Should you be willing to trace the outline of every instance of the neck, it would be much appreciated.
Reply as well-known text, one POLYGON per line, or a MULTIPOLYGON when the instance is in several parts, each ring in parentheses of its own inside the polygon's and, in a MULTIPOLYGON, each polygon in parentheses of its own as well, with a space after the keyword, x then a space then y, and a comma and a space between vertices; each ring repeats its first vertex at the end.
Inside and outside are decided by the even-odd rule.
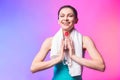
POLYGON ((73 28, 69 30, 63 30, 62 28, 63 35, 66 31, 67 32, 71 33, 74 28, 73 28))
MULTIPOLYGON (((70 29, 72 30, 62 30, 64 38, 65 36, 65 32, 68 32, 70 35, 71 33, 74 28, 70 29)), ((68 37, 70 36, 69 34, 68 37)))

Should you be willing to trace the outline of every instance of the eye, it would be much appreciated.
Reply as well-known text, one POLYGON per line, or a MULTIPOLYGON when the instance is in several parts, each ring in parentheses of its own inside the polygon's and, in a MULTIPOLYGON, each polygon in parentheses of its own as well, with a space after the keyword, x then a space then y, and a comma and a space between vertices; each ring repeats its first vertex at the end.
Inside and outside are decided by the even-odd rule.
POLYGON ((64 15, 60 15, 59 17, 64 17, 64 15))
POLYGON ((69 17, 74 17, 74 15, 72 14, 70 14, 69 17))

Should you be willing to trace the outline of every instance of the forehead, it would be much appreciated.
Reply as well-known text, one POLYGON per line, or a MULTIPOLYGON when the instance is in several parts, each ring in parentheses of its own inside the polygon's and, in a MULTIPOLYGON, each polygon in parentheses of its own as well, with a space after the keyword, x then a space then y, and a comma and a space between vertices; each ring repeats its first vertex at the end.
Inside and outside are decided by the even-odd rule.
POLYGON ((69 13, 74 14, 73 10, 71 8, 65 7, 67 8, 63 8, 60 10, 60 14, 68 14, 69 13))

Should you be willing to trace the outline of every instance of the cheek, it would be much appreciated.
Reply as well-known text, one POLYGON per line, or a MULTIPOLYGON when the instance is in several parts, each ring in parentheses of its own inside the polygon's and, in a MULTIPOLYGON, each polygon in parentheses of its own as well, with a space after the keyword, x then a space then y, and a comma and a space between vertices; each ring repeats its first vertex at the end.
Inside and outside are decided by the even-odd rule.
POLYGON ((58 20, 58 24, 62 26, 62 21, 60 20, 58 20))
POLYGON ((61 19, 59 18, 58 20, 58 24, 60 24, 61 23, 61 19))
POLYGON ((62 20, 63 19, 59 18, 58 21, 61 22, 62 20))
POLYGON ((74 22, 75 22, 75 19, 73 18, 69 18, 69 21, 74 22))
POLYGON ((75 20, 71 20, 71 23, 74 24, 75 24, 75 20))

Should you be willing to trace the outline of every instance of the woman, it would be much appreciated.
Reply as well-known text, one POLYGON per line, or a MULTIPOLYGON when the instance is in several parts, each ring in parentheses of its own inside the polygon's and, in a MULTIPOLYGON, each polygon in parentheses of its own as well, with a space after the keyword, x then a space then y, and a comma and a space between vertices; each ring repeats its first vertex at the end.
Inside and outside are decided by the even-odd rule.
POLYGON ((82 72, 82 66, 86 66, 86 67, 101 71, 104 71, 105 69, 105 65, 103 60, 99 52, 95 46, 94 43, 90 37, 82 35, 74 28, 74 26, 77 22, 78 21, 77 12, 75 8, 69 5, 65 5, 60 8, 58 12, 58 22, 61 27, 59 31, 55 34, 55 36, 48 38, 44 41, 42 45, 40 50, 34 59, 31 66, 31 70, 33 73, 39 71, 49 68, 53 66, 54 66, 54 73, 53 80, 82 80, 82 76, 81 78, 82 72), (87 50, 91 58, 92 59, 86 59, 83 57, 83 53, 86 49, 87 50), (44 61, 45 58, 50 50, 51 50, 51 59, 47 61, 44 61))

